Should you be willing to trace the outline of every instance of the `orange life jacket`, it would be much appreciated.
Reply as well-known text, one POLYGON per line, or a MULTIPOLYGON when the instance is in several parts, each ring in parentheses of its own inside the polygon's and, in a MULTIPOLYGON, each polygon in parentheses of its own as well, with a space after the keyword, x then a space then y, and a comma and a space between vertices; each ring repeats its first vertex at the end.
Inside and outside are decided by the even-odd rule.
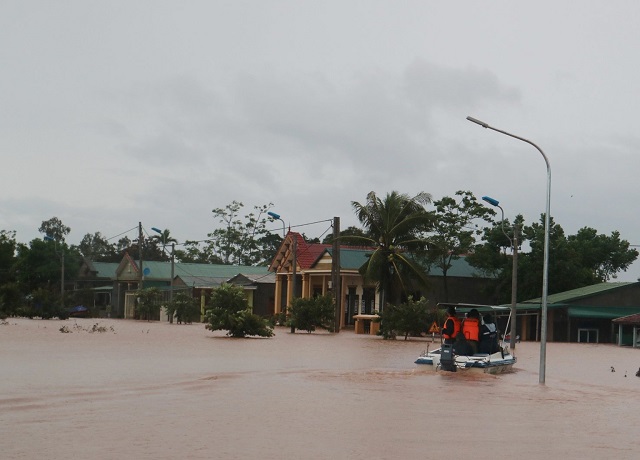
POLYGON ((465 319, 462 325, 462 331, 464 335, 467 340, 479 341, 480 331, 480 323, 478 319, 474 318, 465 318, 465 319))
POLYGON ((460 331, 461 329, 461 324, 460 320, 456 317, 455 316, 451 316, 445 321, 445 325, 446 327, 446 323, 449 319, 452 320, 454 328, 452 335, 449 335, 443 332, 443 337, 446 339, 454 339, 460 331))

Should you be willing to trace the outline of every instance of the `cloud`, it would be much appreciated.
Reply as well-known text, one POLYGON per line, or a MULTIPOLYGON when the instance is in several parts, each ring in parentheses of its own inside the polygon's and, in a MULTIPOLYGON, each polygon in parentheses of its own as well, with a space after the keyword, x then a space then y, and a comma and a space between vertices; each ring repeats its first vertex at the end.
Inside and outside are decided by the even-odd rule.
POLYGON ((404 87, 407 101, 419 108, 430 111, 436 108, 441 108, 448 110, 461 108, 466 110, 475 108, 481 104, 492 103, 497 103, 505 105, 513 105, 521 103, 522 93, 516 88, 505 85, 495 74, 488 70, 471 67, 465 68, 450 68, 437 65, 424 59, 416 59, 406 70, 404 74, 404 87))

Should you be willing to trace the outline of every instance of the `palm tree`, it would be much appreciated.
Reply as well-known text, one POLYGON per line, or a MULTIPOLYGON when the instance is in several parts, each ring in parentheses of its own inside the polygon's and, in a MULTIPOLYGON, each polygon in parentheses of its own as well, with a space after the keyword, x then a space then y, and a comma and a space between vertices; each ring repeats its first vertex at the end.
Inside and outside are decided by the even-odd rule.
POLYGON ((171 236, 169 229, 164 229, 159 233, 151 237, 151 240, 155 242, 155 245, 161 245, 162 247, 160 254, 161 259, 167 259, 170 257, 165 254, 165 250, 166 246, 172 243, 177 243, 177 239, 171 236))
POLYGON ((413 256, 427 249, 427 242, 422 236, 431 226, 431 218, 425 207, 433 200, 430 194, 423 192, 413 197, 393 191, 381 199, 372 191, 367 196, 366 203, 352 202, 352 206, 360 223, 364 226, 368 236, 357 237, 376 248, 360 270, 365 280, 376 282, 380 295, 380 305, 383 309, 387 299, 399 304, 402 293, 406 291, 406 283, 409 279, 418 281, 423 285, 427 285, 427 277, 424 269, 415 260, 413 256))

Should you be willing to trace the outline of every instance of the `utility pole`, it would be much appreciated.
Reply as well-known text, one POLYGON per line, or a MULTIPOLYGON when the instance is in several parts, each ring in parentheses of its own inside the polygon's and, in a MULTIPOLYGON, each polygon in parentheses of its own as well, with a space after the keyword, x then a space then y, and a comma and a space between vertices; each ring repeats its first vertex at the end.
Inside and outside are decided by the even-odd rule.
POLYGON ((139 290, 143 290, 143 240, 142 225, 140 221, 139 223, 139 236, 138 240, 139 254, 139 259, 140 263, 139 270, 139 290))
POLYGON ((64 268, 65 262, 65 256, 64 249, 61 244, 61 304, 63 308, 64 306, 64 280, 65 266, 64 268))
POLYGON ((510 344, 510 348, 513 354, 516 346, 516 327, 517 318, 516 314, 517 296, 517 283, 518 261, 518 225, 514 223, 513 253, 512 260, 512 276, 511 299, 511 311, 510 344))
POLYGON ((173 300, 173 295, 174 291, 173 284, 174 277, 175 257, 175 243, 172 243, 171 260, 171 271, 170 292, 170 301, 172 304, 173 300))
MULTIPOLYGON (((291 304, 296 297, 297 283, 297 234, 292 234, 293 239, 292 254, 292 259, 293 263, 292 268, 292 290, 291 288, 292 293, 291 298, 289 303, 291 308, 291 304)), ((292 321, 291 328, 291 333, 295 333, 295 326, 292 321)))
POLYGON ((339 242, 340 230, 340 218, 334 216, 333 223, 332 261, 332 284, 334 292, 335 316, 335 332, 339 332, 341 323, 341 288, 340 265, 340 246, 339 242))

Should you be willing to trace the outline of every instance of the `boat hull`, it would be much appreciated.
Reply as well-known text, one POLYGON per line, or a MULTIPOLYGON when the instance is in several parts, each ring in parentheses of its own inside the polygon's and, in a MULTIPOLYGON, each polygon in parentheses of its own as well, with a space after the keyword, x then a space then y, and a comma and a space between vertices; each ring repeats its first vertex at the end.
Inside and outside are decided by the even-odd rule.
MULTIPOLYGON (((517 359, 509 353, 504 351, 501 351, 490 355, 488 354, 477 354, 472 356, 454 355, 452 371, 471 371, 492 374, 498 374, 511 372, 517 359)), ((430 368, 436 371, 444 371, 440 361, 440 348, 434 351, 423 353, 415 362, 415 363, 426 368, 430 368)))

